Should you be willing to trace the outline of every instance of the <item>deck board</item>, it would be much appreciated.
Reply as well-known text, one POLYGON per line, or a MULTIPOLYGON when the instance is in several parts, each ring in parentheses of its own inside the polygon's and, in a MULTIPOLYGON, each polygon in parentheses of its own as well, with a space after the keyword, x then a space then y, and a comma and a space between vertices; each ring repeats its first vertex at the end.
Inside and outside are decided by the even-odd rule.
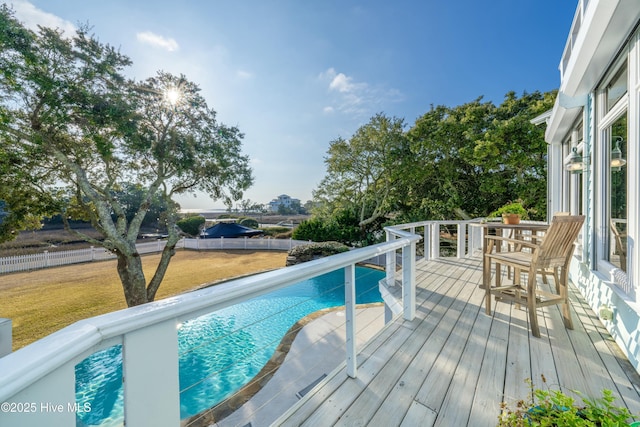
POLYGON ((463 259, 445 259, 430 261, 419 261, 417 267, 417 301, 416 318, 411 322, 396 318, 358 351, 358 378, 349 378, 344 368, 336 370, 279 419, 273 425, 294 426, 360 425, 383 426, 419 425, 432 426, 468 425, 479 426, 496 426, 502 400, 510 403, 527 398, 531 390, 525 381, 529 377, 537 387, 543 386, 541 376, 546 377, 546 387, 580 390, 591 396, 598 396, 603 388, 611 389, 620 398, 614 404, 628 406, 633 413, 640 413, 640 377, 621 353, 596 316, 572 286, 570 293, 574 330, 565 330, 559 306, 548 306, 539 310, 541 338, 534 338, 529 330, 526 307, 519 308, 503 302, 494 303, 492 315, 485 314, 483 290, 478 287, 482 280, 481 260, 477 258, 463 259))

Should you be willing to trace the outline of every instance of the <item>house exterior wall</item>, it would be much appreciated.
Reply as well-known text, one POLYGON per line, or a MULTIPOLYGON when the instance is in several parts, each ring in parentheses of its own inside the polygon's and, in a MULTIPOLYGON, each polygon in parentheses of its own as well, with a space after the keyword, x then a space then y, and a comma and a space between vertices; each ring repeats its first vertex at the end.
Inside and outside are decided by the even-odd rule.
POLYGON ((580 0, 560 66, 561 86, 544 136, 549 144, 549 215, 559 211, 569 211, 587 216, 571 268, 571 278, 596 313, 605 314, 608 308, 614 312, 611 320, 600 319, 634 366, 640 372, 640 303, 638 296, 640 261, 635 243, 640 240, 640 30, 640 3, 636 0, 580 0), (565 167, 574 146, 582 159, 583 168, 580 174, 571 174, 565 167), (623 142, 626 165, 614 168, 614 150, 617 139, 623 142))
POLYGON ((294 203, 300 204, 300 200, 295 198, 291 198, 290 196, 285 194, 277 196, 277 198, 272 200, 269 204, 271 212, 278 212, 280 206, 285 206, 283 207, 289 208, 294 203))

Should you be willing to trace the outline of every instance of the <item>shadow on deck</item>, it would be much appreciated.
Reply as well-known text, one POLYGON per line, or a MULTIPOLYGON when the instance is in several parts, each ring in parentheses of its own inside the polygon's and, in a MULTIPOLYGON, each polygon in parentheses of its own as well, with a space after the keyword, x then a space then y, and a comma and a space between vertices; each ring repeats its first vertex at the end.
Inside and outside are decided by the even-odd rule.
POLYGON ((633 414, 640 414, 640 378, 598 319, 574 287, 570 288, 574 330, 564 329, 559 305, 539 309, 541 339, 530 334, 525 308, 519 309, 507 303, 498 302, 491 316, 485 315, 483 290, 478 287, 482 280, 482 263, 480 258, 444 258, 433 261, 419 261, 417 265, 417 303, 416 318, 410 322, 399 318, 390 323, 360 350, 358 358, 358 374, 356 379, 348 378, 344 368, 337 369, 280 418, 274 425, 293 426, 363 425, 380 426, 495 426, 500 412, 500 403, 504 401, 512 405, 520 399, 527 399, 530 391, 524 380, 530 378, 536 387, 560 388, 564 391, 579 390, 588 396, 599 397, 602 389, 611 389, 617 398, 614 405, 626 405, 633 414))

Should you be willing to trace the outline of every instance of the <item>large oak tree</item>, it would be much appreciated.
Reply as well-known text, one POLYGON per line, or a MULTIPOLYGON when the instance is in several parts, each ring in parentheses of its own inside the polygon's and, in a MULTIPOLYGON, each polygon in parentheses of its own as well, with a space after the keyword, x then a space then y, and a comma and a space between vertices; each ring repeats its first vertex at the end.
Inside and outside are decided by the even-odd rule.
MULTIPOLYGON (((176 226, 178 205, 173 200, 176 195, 200 190, 228 203, 239 199, 252 182, 248 158, 241 153, 242 134, 237 128, 225 126, 217 121, 215 111, 208 107, 197 85, 185 78, 162 72, 142 82, 135 82, 124 78, 123 71, 130 63, 129 59, 111 46, 102 43, 82 29, 68 39, 58 30, 42 28, 36 33, 24 29, 5 5, 0 10, 0 67, 3 75, 0 84, 0 197, 9 216, 19 212, 22 221, 56 211, 62 213, 69 230, 68 219, 81 218, 88 219, 104 239, 94 239, 76 230, 72 231, 93 244, 103 246, 118 257, 117 267, 128 306, 134 306, 154 300, 180 236, 176 226), (155 272, 151 278, 145 277, 136 244, 142 222, 154 199, 159 197, 167 207, 165 218, 168 234, 167 243, 155 272), (123 188, 135 184, 142 201, 133 213, 123 195, 123 188)), ((19 227, 22 223, 17 219, 11 223, 19 227)))
POLYGON ((518 97, 512 92, 507 93, 502 104, 497 106, 480 98, 457 107, 435 106, 416 120, 414 125, 405 132, 403 120, 379 114, 359 128, 350 139, 339 138, 331 142, 326 158, 327 174, 314 192, 316 217, 328 224, 340 224, 340 229, 348 230, 355 222, 338 221, 347 217, 357 217, 356 225, 367 228, 369 236, 385 222, 406 222, 486 216, 509 201, 522 200, 532 218, 543 219, 546 215, 546 146, 543 127, 532 124, 530 120, 553 107, 555 92, 542 93, 535 91, 518 97))

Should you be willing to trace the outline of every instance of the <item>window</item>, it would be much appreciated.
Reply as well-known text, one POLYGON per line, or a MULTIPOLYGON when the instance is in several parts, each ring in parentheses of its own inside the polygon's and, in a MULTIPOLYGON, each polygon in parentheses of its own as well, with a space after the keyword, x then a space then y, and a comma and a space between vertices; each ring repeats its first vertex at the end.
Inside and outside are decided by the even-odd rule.
POLYGON ((609 277, 623 291, 630 292, 629 276, 626 274, 631 260, 626 256, 628 251, 627 236, 629 230, 627 226, 628 210, 628 181, 627 168, 629 130, 628 125, 629 98, 628 87, 627 55, 623 54, 605 78, 599 91, 596 117, 598 130, 594 148, 594 167, 592 171, 595 185, 594 197, 597 269, 609 277))
POLYGON ((627 232, 627 169, 626 165, 627 153, 627 117, 626 113, 614 122, 606 133, 609 156, 608 167, 609 218, 610 231, 609 252, 609 261, 618 268, 627 271, 627 244, 626 240, 627 232))
POLYGON ((606 108, 607 112, 611 111, 611 110, 627 91, 627 78, 628 80, 627 66, 626 61, 618 71, 613 77, 610 81, 606 88, 606 108))

